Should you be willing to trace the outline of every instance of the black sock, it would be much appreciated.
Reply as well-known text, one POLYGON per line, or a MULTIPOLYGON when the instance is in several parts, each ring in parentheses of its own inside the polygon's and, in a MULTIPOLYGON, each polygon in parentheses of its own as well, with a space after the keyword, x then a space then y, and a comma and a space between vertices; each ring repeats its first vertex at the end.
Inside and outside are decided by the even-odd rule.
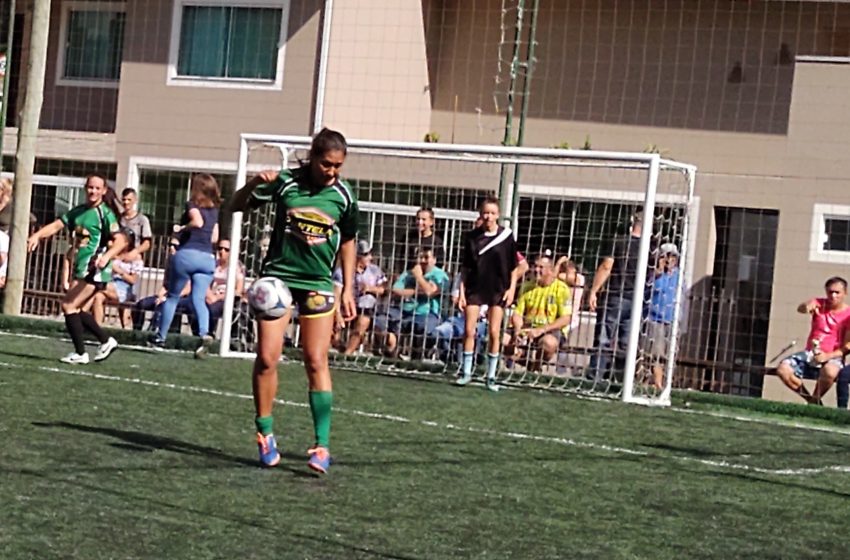
POLYGON ((66 314, 65 317, 66 328, 73 342, 76 353, 81 354, 85 353, 84 334, 83 325, 79 313, 74 313, 72 314, 66 314))
POLYGON ((97 323, 91 313, 84 312, 80 312, 79 315, 83 326, 98 339, 98 341, 102 344, 108 341, 109 337, 101 327, 97 323))

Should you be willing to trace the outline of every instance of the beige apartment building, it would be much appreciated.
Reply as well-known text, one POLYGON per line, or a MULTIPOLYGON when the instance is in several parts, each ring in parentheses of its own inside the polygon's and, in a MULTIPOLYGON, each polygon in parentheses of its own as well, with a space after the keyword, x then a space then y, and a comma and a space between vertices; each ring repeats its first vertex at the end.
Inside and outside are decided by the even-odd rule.
MULTIPOLYGON (((748 374, 750 366, 775 365, 775 354, 806 338, 807 318, 794 312, 799 301, 822 293, 823 280, 832 275, 850 276, 850 9, 845 2, 696 0, 629 2, 614 0, 540 0, 524 144, 531 146, 581 145, 587 138, 599 150, 642 151, 650 145, 667 157, 698 166, 689 321, 682 355, 713 389, 749 393, 761 390, 761 376, 748 374)), ((444 143, 499 144, 502 140, 518 0, 133 0, 104 2, 53 0, 37 174, 49 190, 39 211, 54 212, 54 199, 73 185, 65 176, 77 176, 93 166, 111 173, 119 186, 138 187, 145 209, 164 225, 170 223, 185 195, 186 176, 197 169, 215 172, 232 189, 240 132, 308 135, 318 123, 333 127, 353 138, 418 141, 435 132, 444 143)), ((13 62, 11 108, 19 105, 27 56, 25 48, 13 62)), ((26 46, 29 15, 27 3, 20 3, 16 44, 26 46)), ((525 11, 522 51, 526 55, 532 14, 525 11)), ((7 130, 4 156, 14 153, 14 128, 7 130)), ((429 183, 451 185, 451 177, 431 177, 429 183)))

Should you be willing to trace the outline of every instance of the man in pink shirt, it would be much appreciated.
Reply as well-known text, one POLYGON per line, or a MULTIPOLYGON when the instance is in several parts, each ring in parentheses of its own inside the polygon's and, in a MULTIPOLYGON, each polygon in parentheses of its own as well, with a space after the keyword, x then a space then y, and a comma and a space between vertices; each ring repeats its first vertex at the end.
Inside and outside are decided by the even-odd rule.
POLYGON ((797 312, 812 315, 810 332, 808 337, 805 351, 798 352, 783 359, 777 369, 777 375, 791 390, 798 393, 807 401, 814 404, 819 403, 821 398, 831 387, 843 365, 843 357, 850 349, 845 333, 850 317, 850 307, 844 301, 847 294, 847 281, 840 277, 831 277, 825 283, 826 297, 813 299, 798 305, 797 312), (803 385, 803 379, 819 379, 814 395, 809 394, 803 385))

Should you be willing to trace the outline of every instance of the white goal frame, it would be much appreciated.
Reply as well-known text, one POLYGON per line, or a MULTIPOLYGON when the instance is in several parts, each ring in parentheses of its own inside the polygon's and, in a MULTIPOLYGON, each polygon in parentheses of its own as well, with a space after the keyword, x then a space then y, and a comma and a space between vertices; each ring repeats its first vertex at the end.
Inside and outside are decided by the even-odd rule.
MULTIPOLYGON (((413 159, 434 159, 510 165, 521 164, 579 167, 597 167, 644 170, 648 173, 643 198, 643 211, 645 216, 653 216, 657 202, 676 202, 686 207, 681 253, 682 270, 689 266, 691 226, 689 218, 695 212, 694 201, 696 166, 663 158, 657 153, 641 153, 526 147, 474 145, 352 139, 347 141, 349 153, 379 155, 413 159), (657 189, 661 170, 678 172, 684 175, 687 192, 682 195, 659 195, 657 189)), ((659 395, 652 398, 633 394, 639 344, 641 316, 644 299, 644 291, 636 288, 631 309, 629 335, 621 400, 628 402, 649 405, 669 405, 674 365, 674 359, 667 360, 665 375, 665 390, 659 395)), ((220 351, 222 357, 253 358, 253 353, 231 351, 232 324, 234 309, 235 281, 241 246, 242 212, 233 212, 230 235, 232 251, 228 269, 220 351)), ((246 182, 249 170, 249 143, 280 148, 282 163, 287 166, 292 150, 308 150, 313 138, 306 136, 242 133, 240 137, 236 182, 236 190, 242 188, 246 182)), ((653 227, 644 227, 640 239, 636 286, 645 285, 653 227)), ((675 357, 676 353, 686 273, 679 276, 670 344, 669 355, 675 357)), ((514 208, 507 215, 515 216, 514 208)), ((507 186, 509 193, 515 185, 507 186)))

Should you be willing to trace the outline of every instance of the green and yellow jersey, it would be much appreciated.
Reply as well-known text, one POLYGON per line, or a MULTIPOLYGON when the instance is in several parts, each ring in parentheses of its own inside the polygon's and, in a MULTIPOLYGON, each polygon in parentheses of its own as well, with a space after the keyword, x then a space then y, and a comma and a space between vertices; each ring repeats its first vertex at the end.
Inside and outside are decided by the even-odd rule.
MULTIPOLYGON (((534 281, 526 282, 521 289, 521 294, 517 302, 515 312, 522 316, 524 324, 534 328, 551 324, 564 315, 572 315, 571 291, 568 285, 557 279, 547 286, 540 286, 534 281)), ((565 333, 568 327, 564 327, 565 333)))
POLYGON ((344 181, 340 180, 330 186, 318 187, 312 186, 306 176, 307 168, 290 170, 283 169, 275 181, 260 185, 252 192, 250 204, 253 208, 272 201, 276 206, 275 223, 268 251, 263 263, 263 275, 279 278, 291 288, 322 291, 333 291, 332 273, 339 248, 343 241, 354 238, 357 232, 358 206, 352 190, 344 181))
POLYGON ((74 265, 74 278, 83 279, 89 278, 95 282, 111 282, 111 266, 107 265, 104 269, 97 270, 95 264, 96 258, 108 249, 108 244, 113 235, 120 230, 118 219, 109 207, 102 203, 94 207, 83 204, 73 208, 59 218, 67 228, 75 234, 77 249, 74 265))

